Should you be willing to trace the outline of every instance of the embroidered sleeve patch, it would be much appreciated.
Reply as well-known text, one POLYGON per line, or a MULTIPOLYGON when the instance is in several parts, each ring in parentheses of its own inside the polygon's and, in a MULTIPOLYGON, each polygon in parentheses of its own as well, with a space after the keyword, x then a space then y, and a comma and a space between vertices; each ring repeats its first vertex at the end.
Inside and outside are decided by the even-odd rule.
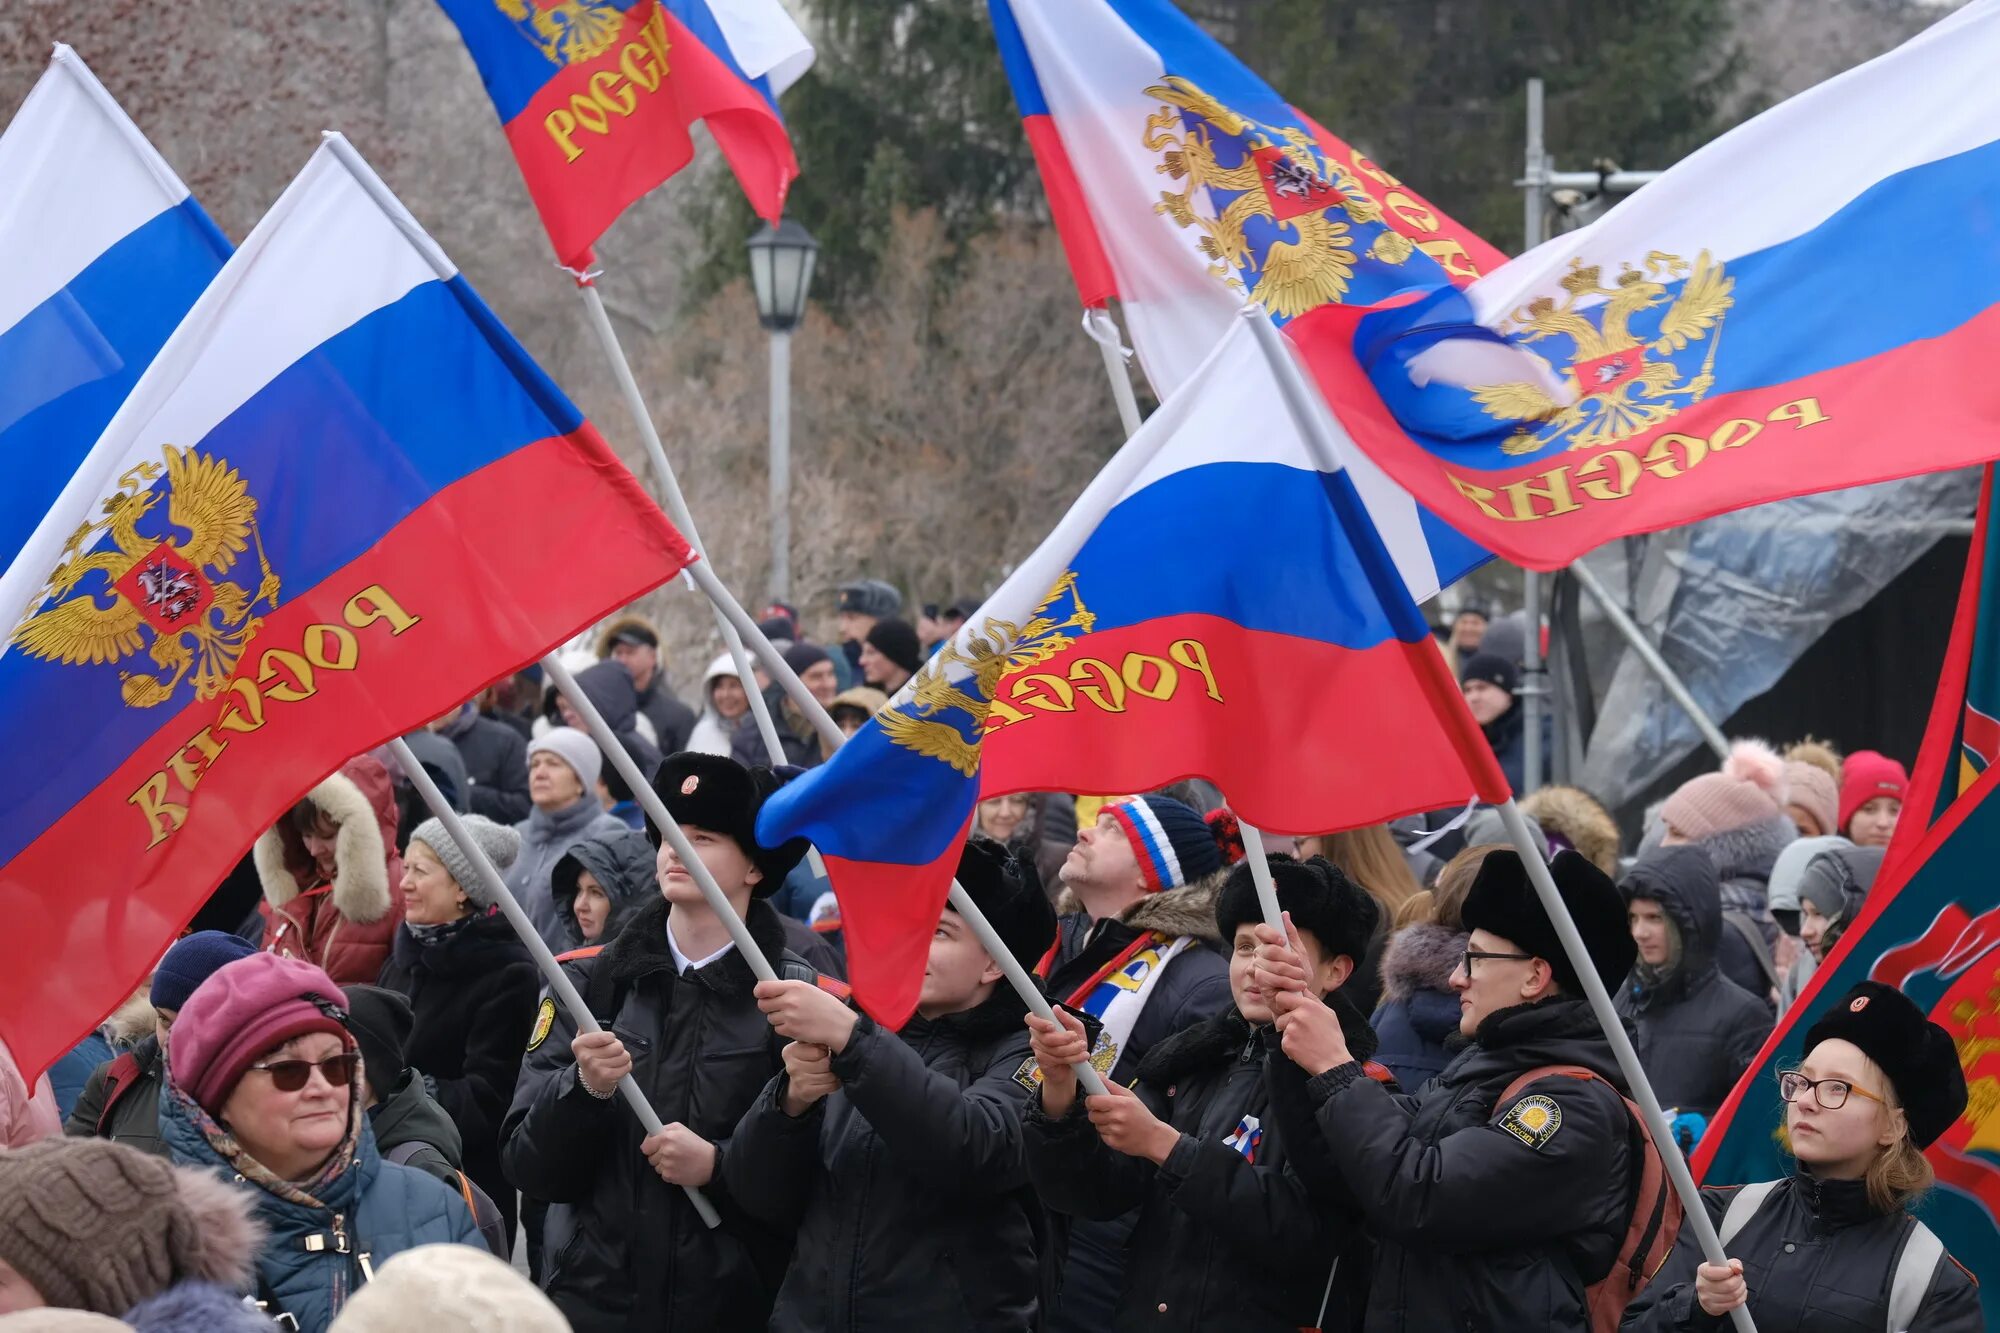
POLYGON ((1499 1122, 1500 1127, 1530 1147, 1538 1150, 1552 1139, 1562 1125, 1562 1113, 1559 1104, 1547 1095, 1535 1094, 1523 1097, 1511 1106, 1499 1122))
POLYGON ((552 1029, 555 1016, 555 1003, 552 997, 545 996, 541 1001, 526 1049, 529 1052, 533 1052, 546 1041, 552 1029))
POLYGON ((1013 1080, 1032 1093, 1039 1092, 1043 1079, 1042 1073, 1034 1056, 1031 1055, 1023 1060, 1012 1076, 1013 1080))

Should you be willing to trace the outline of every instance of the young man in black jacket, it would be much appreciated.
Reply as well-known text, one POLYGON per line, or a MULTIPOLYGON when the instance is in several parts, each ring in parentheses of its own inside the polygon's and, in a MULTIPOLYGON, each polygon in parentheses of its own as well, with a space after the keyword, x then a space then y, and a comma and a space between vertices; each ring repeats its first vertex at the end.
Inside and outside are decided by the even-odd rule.
MULTIPOLYGON (((1036 1325, 1038 1289, 1035 1213, 1021 1157, 1021 1110, 1033 1082, 1022 1003, 957 912, 946 908, 933 937, 916 1015, 897 1032, 881 1027, 820 987, 797 981, 759 983, 757 1001, 786 1045, 786 1072, 773 1080, 738 1126, 725 1165, 727 1193, 773 1228, 798 1232, 793 1257, 778 1296, 770 1327, 784 1332, 927 1329, 1025 1333, 1036 1325)), ((1026 968, 1054 942, 1056 919, 1033 869, 991 839, 974 837, 961 854, 957 878, 1026 968)))
MULTIPOLYGON (((1452 980, 1461 997, 1461 1033, 1474 1040, 1418 1097, 1405 1096, 1369 1076, 1340 1025, 1304 992, 1307 973, 1297 951, 1260 926, 1259 983, 1273 991, 1284 1052, 1309 1075, 1319 1137, 1377 1245, 1364 1327, 1371 1333, 1423 1333, 1443 1329, 1533 1329, 1540 1333, 1587 1333, 1585 1288, 1607 1277, 1627 1232, 1637 1183, 1633 1131, 1614 1057, 1518 854, 1509 848, 1487 856, 1461 910, 1470 941, 1452 980), (1574 1069, 1538 1075, 1516 1089, 1517 1081, 1551 1065, 1574 1069)), ((1606 989, 1619 985, 1637 956, 1621 895, 1607 876, 1575 852, 1564 851, 1550 869, 1606 989)), ((1312 1131, 1286 1123, 1295 1138, 1312 1131)))
MULTIPOLYGON (((526 1195, 566 1206, 550 1214, 546 1264, 548 1294, 580 1333, 596 1330, 763 1330, 788 1250, 787 1241, 747 1215, 730 1196, 723 1171, 736 1123, 782 1065, 779 1043, 756 1006, 754 975, 669 844, 659 851, 660 894, 600 950, 581 951, 564 965, 605 1031, 580 1035, 552 997, 542 998, 502 1137, 505 1172, 526 1195), (666 1124, 661 1133, 646 1137, 614 1089, 629 1071, 666 1124), (720 1228, 705 1227, 681 1187, 701 1187, 722 1217, 720 1228)), ((812 968, 783 951, 783 926, 763 898, 805 853, 802 841, 766 848, 755 841, 755 817, 779 779, 721 757, 685 752, 667 758, 654 781, 665 804, 763 951, 783 975, 812 978, 812 968)))
MULTIPOLYGON (((1313 1196, 1271 1111, 1286 1060, 1277 1050, 1270 999, 1254 978, 1259 908, 1249 864, 1232 869, 1217 901, 1217 926, 1229 948, 1232 1009, 1160 1041, 1140 1062, 1136 1092, 1111 1082, 1111 1094, 1082 1099, 1070 1064, 1086 1051, 1085 1030, 1073 1015, 1058 1011, 1062 1029, 1030 1017, 1042 1087, 1025 1111, 1028 1174, 1044 1203, 1059 1214, 1103 1218, 1139 1208, 1113 1328, 1291 1332, 1302 1327, 1347 1327, 1353 1302, 1331 1299, 1333 1261, 1358 1234, 1353 1207, 1313 1196)), ((1309 967, 1308 987, 1341 1015, 1355 1047, 1372 1049, 1372 1035, 1359 1011, 1335 996, 1366 949, 1379 916, 1375 902, 1331 862, 1269 857, 1280 905, 1295 921, 1309 967)))

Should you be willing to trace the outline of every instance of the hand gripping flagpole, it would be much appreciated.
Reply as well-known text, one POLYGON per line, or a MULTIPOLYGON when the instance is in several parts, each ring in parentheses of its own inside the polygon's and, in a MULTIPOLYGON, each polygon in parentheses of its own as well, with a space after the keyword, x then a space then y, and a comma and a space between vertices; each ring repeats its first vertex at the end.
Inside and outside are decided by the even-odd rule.
POLYGON ((760 982, 780 979, 740 915, 731 904, 670 813, 648 777, 643 774, 574 677, 553 653, 542 659, 542 665, 560 693, 574 706, 607 759, 612 763, 698 887, 708 907, 723 922, 731 938, 760 982))
MULTIPOLYGON (((1504 824, 1611 1048, 1619 1068, 1639 1108, 1708 1263, 1720 1265, 1728 1261, 1687 1166, 1666 1123, 1660 1104, 1575 924, 1512 796, 1497 808, 1504 824)), ((1289 409, 1320 469, 1339 471, 1343 465, 1316 398, 1299 369, 1289 347, 1260 305, 1251 305, 1245 311, 1289 409)), ((1739 1333, 1755 1333, 1755 1327, 1745 1306, 1730 1312, 1739 1333)))
MULTIPOLYGON (((596 1033, 603 1029, 500 875, 404 740, 399 737, 389 743, 389 749, 434 816, 438 818, 476 872, 487 893, 528 950, 555 997, 561 1001, 580 1033, 596 1033)), ((660 1132, 664 1125, 629 1071, 616 1086, 648 1135, 660 1132)), ((682 1186, 690 1202, 707 1227, 719 1226, 719 1215, 697 1187, 682 1186)))
MULTIPOLYGON (((698 561, 687 568, 690 575, 739 632, 831 750, 838 750, 848 738, 704 561, 698 561)), ((1056 1023, 1053 1010, 1033 976, 1021 964, 982 911, 954 877, 947 903, 964 920, 1030 1011, 1047 1022, 1056 1023)), ((1072 1066, 1087 1095, 1101 1095, 1109 1091, 1098 1071, 1086 1061, 1072 1066)))
MULTIPOLYGON (((615 377, 665 499, 668 515, 705 564, 706 553, 683 493, 617 335, 595 285, 594 274, 567 270, 574 278, 593 329, 615 377)), ((789 763, 762 691, 758 689, 742 637, 718 607, 713 607, 718 628, 744 687, 756 724, 773 768, 789 763)))

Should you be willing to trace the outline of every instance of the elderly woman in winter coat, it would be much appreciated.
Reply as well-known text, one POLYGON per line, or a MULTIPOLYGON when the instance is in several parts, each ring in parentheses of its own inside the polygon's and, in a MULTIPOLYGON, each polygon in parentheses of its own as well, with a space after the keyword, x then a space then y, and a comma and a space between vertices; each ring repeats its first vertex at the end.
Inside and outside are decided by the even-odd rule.
POLYGON ((372 982, 385 962, 402 914, 398 886, 403 868, 396 850, 397 808, 390 773, 378 760, 365 756, 354 758, 316 787, 256 841, 252 856, 265 896, 262 949, 309 961, 339 982, 372 982))
POLYGON ((199 987, 176 1018, 167 1054, 168 1082, 161 1109, 162 1131, 174 1162, 216 1171, 248 1193, 268 1234, 256 1258, 254 1292, 272 1315, 290 1314, 304 1333, 324 1333, 350 1294, 393 1254, 429 1242, 483 1243, 460 1194, 423 1172, 381 1160, 357 1088, 362 1059, 344 1021, 344 996, 323 970, 297 959, 261 953, 224 966, 199 987))
POLYGON ((243 1304, 240 1293, 250 1287, 253 1261, 265 1238, 250 1197, 210 1172, 171 1164, 162 1158, 102 1140, 54 1140, 0 1153, 0 1315, 41 1308, 85 1311, 113 1318, 141 1333, 267 1333, 273 1325, 243 1304))
MULTIPOLYGON (((468 857, 435 818, 416 828, 406 851, 403 883, 405 919, 379 984, 409 997, 413 1022, 404 1047, 404 1062, 429 1077, 435 1098, 455 1123, 462 1141, 464 1171, 498 1205, 506 1233, 511 1237, 517 1213, 515 1191, 500 1169, 499 1127, 513 1094, 540 990, 540 977, 526 948, 497 910, 468 857)), ((502 872, 515 861, 522 841, 517 831, 477 816, 466 816, 464 826, 489 860, 502 872)))
POLYGON ((615 937, 627 919, 659 893, 655 850, 646 834, 630 829, 593 835, 571 846, 554 867, 552 885, 556 913, 564 931, 568 950, 607 944, 615 937))
POLYGON ((625 823, 605 810, 596 792, 604 757, 589 734, 569 727, 558 727, 534 739, 529 745, 530 796, 535 806, 528 818, 513 827, 521 836, 521 852, 505 876, 506 884, 553 951, 570 947, 557 917, 552 894, 552 871, 557 861, 578 839, 625 829, 625 823))
POLYGON ((1684 1333, 1728 1327, 1728 1312, 1745 1306, 1760 1329, 1809 1329, 1821 1333, 1890 1329, 1927 1333, 1969 1333, 1986 1328, 1977 1283, 1909 1212, 1934 1181, 1923 1151, 1960 1118, 1968 1103, 1968 1089, 1953 1038, 1898 991, 1880 982, 1864 981, 1833 1003, 1806 1032, 1800 1065, 1780 1072, 1777 1091, 1785 1104, 1785 1139, 1798 1167, 1780 1181, 1702 1189, 1703 1202, 1730 1262, 1709 1265, 1686 1224, 1663 1268, 1625 1312, 1622 1328, 1630 1333, 1684 1333))

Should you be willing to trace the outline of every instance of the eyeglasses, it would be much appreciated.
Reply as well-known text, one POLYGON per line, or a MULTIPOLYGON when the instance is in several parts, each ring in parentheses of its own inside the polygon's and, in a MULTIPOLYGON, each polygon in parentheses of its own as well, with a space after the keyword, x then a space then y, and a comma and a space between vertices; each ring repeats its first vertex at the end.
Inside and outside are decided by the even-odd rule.
POLYGON ((1843 1079, 1811 1080, 1800 1071, 1781 1071, 1778 1077, 1781 1099, 1787 1103, 1795 1102, 1805 1090, 1810 1088, 1818 1105, 1827 1110, 1837 1110, 1844 1106, 1850 1091, 1882 1104, 1885 1099, 1876 1093, 1843 1079))
POLYGON ((1467 948, 1463 954, 1461 965, 1468 979, 1472 979, 1474 962, 1480 960, 1521 961, 1532 961, 1536 955, 1516 952, 1494 952, 1480 951, 1467 948))
POLYGON ((360 1059, 357 1052, 346 1052, 315 1063, 304 1060, 287 1060, 248 1066, 252 1069, 270 1073, 275 1090, 288 1093, 297 1092, 306 1087, 313 1069, 317 1068, 330 1086, 336 1088, 347 1087, 352 1081, 360 1059))

